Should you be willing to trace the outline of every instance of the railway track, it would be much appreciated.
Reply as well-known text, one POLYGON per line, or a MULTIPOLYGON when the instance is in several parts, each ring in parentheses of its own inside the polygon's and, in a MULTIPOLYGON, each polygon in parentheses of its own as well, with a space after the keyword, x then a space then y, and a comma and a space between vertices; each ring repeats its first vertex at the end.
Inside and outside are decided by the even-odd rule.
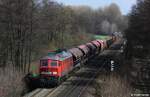
POLYGON ((44 97, 48 94, 54 90, 52 89, 44 89, 40 88, 38 89, 37 89, 26 95, 23 97, 44 97))

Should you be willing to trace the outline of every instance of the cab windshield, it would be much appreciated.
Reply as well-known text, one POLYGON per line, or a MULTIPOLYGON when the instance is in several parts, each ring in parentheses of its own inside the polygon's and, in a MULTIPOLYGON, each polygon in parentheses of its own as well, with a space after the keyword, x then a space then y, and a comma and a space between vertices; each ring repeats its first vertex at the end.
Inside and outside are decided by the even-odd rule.
POLYGON ((41 66, 48 66, 48 60, 41 60, 41 66))
POLYGON ((51 61, 51 66, 57 66, 57 61, 51 61))

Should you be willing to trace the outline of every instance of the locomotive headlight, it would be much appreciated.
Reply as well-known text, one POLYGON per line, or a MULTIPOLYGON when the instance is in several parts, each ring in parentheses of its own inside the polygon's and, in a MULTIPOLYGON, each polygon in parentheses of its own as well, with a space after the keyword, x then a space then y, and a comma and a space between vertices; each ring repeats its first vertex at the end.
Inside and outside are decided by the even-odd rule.
POLYGON ((53 72, 53 74, 57 74, 57 72, 53 72))
POLYGON ((52 74, 52 72, 49 72, 49 74, 52 74))

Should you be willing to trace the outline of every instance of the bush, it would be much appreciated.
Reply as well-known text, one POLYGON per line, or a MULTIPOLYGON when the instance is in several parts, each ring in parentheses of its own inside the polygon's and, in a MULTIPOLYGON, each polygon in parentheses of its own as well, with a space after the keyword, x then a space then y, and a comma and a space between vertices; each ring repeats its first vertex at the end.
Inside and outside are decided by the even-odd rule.
POLYGON ((131 93, 131 89, 127 82, 119 77, 117 76, 112 75, 110 76, 103 76, 102 78, 102 76, 98 78, 96 88, 96 95, 98 95, 100 97, 130 97, 131 93))
POLYGON ((24 84, 22 79, 23 77, 23 73, 22 73, 17 70, 13 70, 13 68, 9 66, 4 67, 6 68, 0 68, 0 80, 1 78, 0 83, 0 97, 20 97, 23 90, 25 86, 25 84, 24 84))

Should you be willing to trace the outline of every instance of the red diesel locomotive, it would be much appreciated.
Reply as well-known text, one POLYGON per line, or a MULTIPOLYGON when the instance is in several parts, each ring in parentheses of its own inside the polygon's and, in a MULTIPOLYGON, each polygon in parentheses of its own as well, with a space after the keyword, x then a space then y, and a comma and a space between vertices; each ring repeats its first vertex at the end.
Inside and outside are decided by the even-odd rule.
POLYGON ((58 51, 60 52, 56 51, 58 52, 49 52, 48 56, 45 57, 40 60, 40 74, 41 78, 45 78, 45 79, 49 80, 54 83, 58 83, 60 82, 62 77, 68 74, 73 68, 73 59, 72 54, 66 51, 58 51))
POLYGON ((77 46, 77 47, 66 50, 60 50, 53 52, 50 51, 47 56, 41 59, 40 58, 40 62, 39 75, 35 76, 32 75, 34 74, 30 74, 28 77, 29 80, 27 80, 31 82, 29 83, 35 84, 37 82, 42 82, 47 85, 48 84, 59 84, 61 82, 62 78, 66 76, 77 66, 82 62, 82 63, 88 61, 88 59, 97 54, 98 54, 111 45, 115 40, 115 38, 111 38, 107 40, 96 40, 88 43, 84 45, 77 46))

